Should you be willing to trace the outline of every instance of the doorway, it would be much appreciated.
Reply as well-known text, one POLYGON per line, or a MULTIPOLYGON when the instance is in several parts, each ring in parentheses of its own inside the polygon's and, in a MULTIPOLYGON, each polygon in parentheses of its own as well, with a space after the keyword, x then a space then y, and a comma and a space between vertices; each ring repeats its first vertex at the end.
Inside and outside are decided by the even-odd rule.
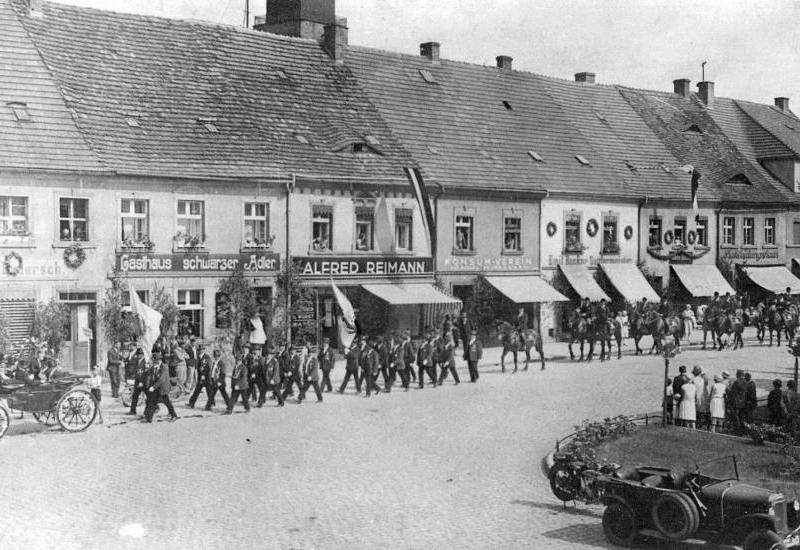
POLYGON ((90 364, 94 364, 96 359, 95 318, 96 312, 95 293, 59 293, 59 301, 67 303, 69 310, 69 324, 67 328, 66 338, 61 350, 61 365, 65 370, 73 372, 87 372, 90 364))

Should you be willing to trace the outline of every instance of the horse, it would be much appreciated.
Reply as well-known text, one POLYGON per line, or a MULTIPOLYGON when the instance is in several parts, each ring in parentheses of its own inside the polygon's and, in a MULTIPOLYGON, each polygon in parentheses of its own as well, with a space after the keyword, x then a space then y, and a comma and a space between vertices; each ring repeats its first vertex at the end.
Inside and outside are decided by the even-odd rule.
POLYGON ((622 324, 617 320, 613 318, 609 318, 606 323, 598 322, 596 334, 601 344, 601 351, 600 355, 601 361, 611 358, 612 350, 612 335, 617 342, 617 359, 621 359, 622 337, 622 324))
POLYGON ((644 314, 633 312, 630 331, 635 343, 635 354, 642 354, 642 350, 639 345, 641 338, 646 335, 651 335, 653 338, 653 345, 648 354, 652 354, 654 350, 660 353, 661 345, 661 340, 666 332, 666 324, 662 316, 653 310, 644 314))
POLYGON ((797 307, 793 304, 789 304, 786 308, 783 313, 786 339, 790 342, 794 340, 795 332, 798 325, 798 312, 797 307))
POLYGON ((717 350, 722 351, 725 346, 725 342, 723 342, 722 337, 731 333, 731 323, 729 318, 724 312, 718 311, 711 311, 707 310, 704 317, 703 324, 703 345, 702 349, 706 349, 706 336, 709 331, 712 335, 712 350, 717 350))
POLYGON ((743 313, 741 309, 737 309, 735 313, 728 316, 731 330, 733 337, 733 344, 732 349, 734 350, 739 349, 744 347, 742 337, 744 326, 743 313))
POLYGON ((585 318, 575 311, 570 320, 570 330, 571 334, 568 346, 571 360, 575 359, 572 347, 572 343, 580 342, 580 360, 584 361, 584 343, 589 342, 589 349, 587 361, 591 361, 594 354, 595 335, 596 331, 591 320, 585 318))
POLYGON ((523 370, 527 371, 530 360, 530 350, 535 348, 540 357, 542 365, 541 369, 545 370, 545 362, 542 339, 535 330, 529 329, 522 332, 507 322, 500 322, 497 327, 498 335, 498 340, 502 343, 503 349, 501 356, 501 371, 505 373, 504 358, 510 351, 513 355, 514 361, 514 373, 518 372, 518 354, 521 350, 525 352, 525 362, 523 370))
POLYGON ((761 302, 755 307, 748 307, 743 312, 743 319, 745 326, 749 325, 755 327, 757 332, 756 335, 760 343, 763 343, 765 330, 764 310, 765 306, 763 302, 761 302))
POLYGON ((665 331, 664 336, 672 336, 674 340, 676 350, 680 351, 681 342, 685 335, 685 320, 679 315, 671 315, 665 321, 665 331))
POLYGON ((783 314, 773 305, 769 307, 766 313, 766 327, 769 334, 769 346, 773 346, 773 332, 777 333, 777 345, 781 346, 781 336, 785 329, 785 320, 783 314))

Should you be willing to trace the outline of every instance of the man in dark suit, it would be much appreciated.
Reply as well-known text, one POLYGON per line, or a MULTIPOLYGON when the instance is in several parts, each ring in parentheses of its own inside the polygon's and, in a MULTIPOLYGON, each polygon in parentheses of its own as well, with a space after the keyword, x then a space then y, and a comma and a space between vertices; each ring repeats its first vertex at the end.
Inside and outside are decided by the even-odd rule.
MULTIPOLYGON (((390 352, 389 345, 389 339, 388 335, 383 337, 376 337, 374 341, 374 349, 378 358, 378 372, 382 375, 384 383, 384 390, 386 393, 390 393, 392 384, 391 376, 389 370, 389 356, 390 352)), ((377 382, 377 371, 375 377, 377 382)))
MULTIPOLYGON (((265 376, 267 383, 267 390, 272 392, 272 396, 277 400, 279 406, 284 406, 284 401, 281 392, 281 372, 280 363, 276 355, 275 349, 270 346, 266 348, 265 376)), ((262 394, 257 404, 258 407, 262 407, 266 400, 266 395, 262 394)))
POLYGON ((123 362, 120 342, 115 342, 111 348, 107 353, 107 362, 106 369, 108 373, 111 387, 112 398, 117 398, 119 394, 121 369, 123 362))
POLYGON ((257 403, 266 393, 266 376, 265 371, 266 363, 262 353, 262 346, 259 344, 252 344, 252 352, 250 356, 250 361, 246 363, 250 378, 250 392, 249 396, 253 403, 257 403))
POLYGON ((355 337, 350 347, 345 349, 346 371, 343 381, 338 391, 340 394, 344 393, 346 387, 351 377, 352 377, 356 386, 357 393, 361 394, 361 384, 359 375, 360 355, 359 338, 355 337))
POLYGON ((158 404, 163 403, 166 407, 170 416, 170 421, 176 421, 178 417, 173 407, 169 398, 169 393, 171 386, 168 364, 162 362, 160 354, 154 353, 152 358, 153 364, 152 374, 149 379, 148 398, 144 415, 147 422, 152 422, 153 415, 158 404))
POLYGON ((399 335, 393 335, 390 341, 389 364, 390 376, 393 383, 398 375, 403 388, 408 392, 409 381, 405 363, 404 342, 399 335))
POLYGON ((287 366, 284 370, 284 375, 285 385, 282 397, 284 401, 292 394, 293 386, 296 386, 298 390, 298 397, 302 395, 303 381, 303 367, 304 363, 302 351, 302 347, 297 346, 292 348, 292 355, 287 366))
POLYGON ((134 381, 134 388, 131 399, 130 409, 127 415, 136 415, 136 410, 138 405, 139 397, 145 389, 144 387, 147 368, 148 368, 144 357, 144 353, 142 348, 138 347, 135 353, 128 362, 126 366, 126 378, 134 381))
POLYGON ((226 390, 226 384, 227 366, 219 348, 213 351, 213 359, 208 367, 207 378, 206 377, 208 399, 204 410, 210 411, 215 404, 215 398, 217 393, 221 393, 227 410, 230 403, 230 399, 226 390))
POLYGON ((479 378, 478 361, 482 359, 482 344, 477 337, 477 330, 472 329, 471 334, 469 339, 465 341, 464 350, 464 358, 468 365, 470 380, 474 384, 479 378))
POLYGON ((411 381, 416 382, 416 374, 414 369, 414 365, 416 360, 417 352, 416 348, 411 338, 411 331, 407 328, 403 334, 403 341, 402 345, 404 357, 404 363, 406 371, 407 381, 406 390, 411 381))
POLYGON ((316 395, 318 402, 322 402, 323 398, 319 383, 320 379, 320 372, 317 347, 309 343, 307 346, 307 353, 305 356, 303 364, 303 370, 305 382, 302 388, 298 401, 301 402, 304 400, 309 387, 313 387, 316 395))
POLYGON ((366 387, 366 396, 371 398, 371 391, 374 390, 376 394, 380 394, 381 390, 376 381, 380 368, 380 357, 375 347, 378 343, 378 339, 374 336, 368 346, 366 339, 361 339, 360 354, 360 361, 361 375, 366 387))
POLYGON ((436 349, 433 336, 434 332, 429 330, 426 334, 426 340, 420 346, 417 352, 416 362, 418 366, 418 381, 420 389, 424 388, 424 375, 427 374, 435 388, 437 382, 435 372, 436 349))
POLYGON ((241 355, 236 358, 235 365, 232 372, 231 379, 231 392, 227 407, 226 414, 232 414, 234 405, 240 396, 246 412, 250 412, 249 395, 249 373, 241 355))
POLYGON ((201 345, 199 349, 199 359, 196 359, 196 372, 197 380, 193 392, 188 401, 187 407, 193 408, 202 391, 206 389, 207 399, 207 403, 213 406, 214 402, 214 397, 212 394, 212 389, 215 389, 215 384, 212 384, 211 375, 212 358, 208 353, 205 347, 201 345))
POLYGON ((334 357, 334 353, 329 344, 331 340, 327 337, 324 337, 322 347, 318 355, 319 366, 322 373, 322 380, 321 387, 323 391, 332 392, 332 385, 330 377, 330 374, 334 367, 335 360, 334 357))
POLYGON ((187 375, 186 386, 191 387, 194 385, 199 385, 197 369, 198 367, 200 355, 200 350, 197 345, 195 336, 191 336, 184 347, 187 354, 186 362, 187 368, 187 375))
POLYGON ((472 321, 468 317, 466 311, 462 309, 456 322, 456 326, 459 334, 461 345, 465 346, 469 338, 474 327, 472 321))

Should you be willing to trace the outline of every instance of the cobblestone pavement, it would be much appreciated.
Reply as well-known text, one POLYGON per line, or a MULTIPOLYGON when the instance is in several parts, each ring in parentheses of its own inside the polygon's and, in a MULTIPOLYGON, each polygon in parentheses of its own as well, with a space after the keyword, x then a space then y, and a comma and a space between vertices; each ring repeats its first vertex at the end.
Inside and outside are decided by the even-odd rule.
MULTIPOLYGON (((496 350, 487 350, 479 384, 445 382, 443 387, 366 397, 325 393, 325 402, 288 403, 283 409, 271 406, 227 417, 188 409, 180 402, 181 421, 149 425, 128 421, 121 407, 104 394, 105 422, 77 435, 43 430, 30 419, 12 421, 12 431, 0 444, 0 461, 5 472, 0 490, 5 502, 0 547, 13 549, 264 548, 289 549, 385 548, 422 549, 606 548, 598 506, 563 510, 540 471, 540 459, 581 419, 658 409, 664 361, 657 357, 625 357, 619 361, 580 363, 565 360, 566 345, 550 345, 546 354, 555 357, 542 372, 536 362, 528 372, 500 375, 496 350)), ((792 361, 784 349, 761 347, 748 340, 748 347, 738 352, 687 351, 675 363, 702 364, 712 372, 744 366, 761 379, 790 376, 792 361)), ((339 363, 334 379, 344 374, 339 363)), ((463 381, 466 368, 459 362, 463 381)))

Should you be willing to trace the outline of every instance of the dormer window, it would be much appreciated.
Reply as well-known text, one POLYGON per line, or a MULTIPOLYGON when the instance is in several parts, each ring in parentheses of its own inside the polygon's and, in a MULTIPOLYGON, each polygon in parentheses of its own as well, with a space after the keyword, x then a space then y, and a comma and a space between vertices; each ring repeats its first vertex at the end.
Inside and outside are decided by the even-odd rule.
POLYGON ((590 165, 590 162, 584 157, 580 155, 575 155, 575 158, 581 165, 588 166, 590 165))
POLYGON ((216 124, 216 119, 208 118, 197 118, 198 122, 206 129, 208 133, 219 133, 219 130, 216 124))
POLYGON ((24 122, 30 122, 31 118, 27 108, 27 104, 23 102, 11 102, 7 104, 7 105, 14 115, 17 121, 24 122))
POLYGON ((435 77, 432 72, 426 69, 420 69, 419 72, 424 81, 430 84, 438 84, 438 83, 435 77))
POLYGON ((738 185, 751 185, 751 181, 749 179, 746 175, 740 173, 733 176, 726 181, 727 184, 738 185))
POLYGON ((701 135, 704 133, 703 132, 698 125, 694 124, 692 124, 684 130, 685 135, 686 134, 695 135, 701 135))
POLYGON ((351 148, 351 152, 355 154, 363 153, 364 151, 364 145, 365 144, 356 142, 357 143, 352 143, 351 148))
POLYGON ((543 162, 543 158, 538 152, 531 150, 527 152, 529 153, 528 154, 534 161, 539 162, 543 162))

